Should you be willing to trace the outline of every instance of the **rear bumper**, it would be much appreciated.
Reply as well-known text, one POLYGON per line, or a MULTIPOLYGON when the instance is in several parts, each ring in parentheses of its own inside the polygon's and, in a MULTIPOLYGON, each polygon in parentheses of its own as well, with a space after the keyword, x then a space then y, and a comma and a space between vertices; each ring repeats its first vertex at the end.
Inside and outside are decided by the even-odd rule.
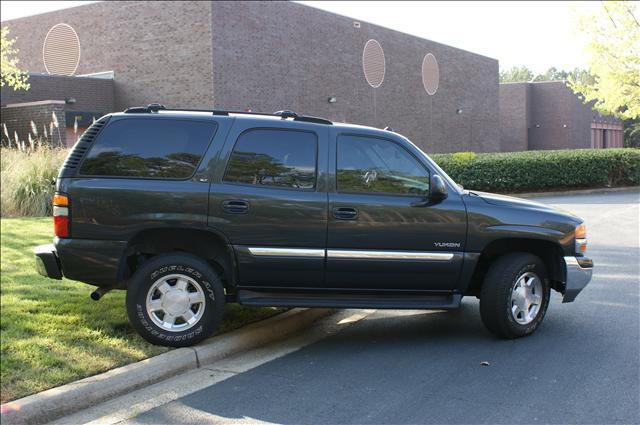
POLYGON ((44 245, 40 245, 34 248, 34 252, 36 267, 36 269, 40 275, 54 279, 62 279, 62 272, 59 260, 55 246, 52 244, 48 244, 44 245))
POLYGON ((36 268, 39 273, 52 279, 61 279, 63 275, 68 279, 78 281, 97 286, 114 286, 121 281, 120 272, 120 266, 126 246, 126 242, 120 241, 76 239, 55 237, 53 245, 40 245, 33 250, 36 258, 36 268))
POLYGON ((572 302, 591 280, 593 268, 593 263, 592 259, 570 256, 564 257, 564 259, 566 266, 566 279, 565 290, 563 299, 563 303, 572 302))

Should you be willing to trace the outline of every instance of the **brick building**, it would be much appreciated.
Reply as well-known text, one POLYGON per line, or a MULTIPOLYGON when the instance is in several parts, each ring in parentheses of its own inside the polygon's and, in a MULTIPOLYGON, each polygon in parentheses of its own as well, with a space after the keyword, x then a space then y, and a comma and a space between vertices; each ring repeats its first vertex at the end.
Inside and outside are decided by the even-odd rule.
MULTIPOLYGON (((287 2, 139 2, 101 2, 4 22, 17 40, 15 45, 20 51, 21 66, 31 72, 31 90, 18 93, 2 88, 2 122, 22 132, 33 102, 64 101, 64 121, 68 127, 79 120, 85 126, 95 115, 156 102, 172 107, 267 111, 288 109, 329 119, 379 127, 392 126, 427 152, 492 151, 581 147, 580 137, 588 137, 590 123, 572 106, 561 120, 570 130, 549 131, 559 118, 545 102, 556 98, 530 86, 498 87, 498 60, 303 5, 287 2)), ((73 137, 67 128, 66 144, 73 143, 73 137)))
MULTIPOLYGON (((390 126, 408 137, 428 152, 444 152, 465 150, 496 151, 500 150, 498 120, 498 61, 438 43, 295 3, 283 2, 101 2, 4 22, 17 42, 22 67, 33 73, 85 75, 113 71, 113 109, 121 110, 129 106, 159 102, 171 107, 245 109, 270 112, 285 109, 331 119, 381 127, 390 126)), ((102 106, 91 104, 79 107, 83 96, 60 91, 55 95, 45 95, 33 78, 29 95, 44 100, 77 99, 73 109, 106 112, 102 106)), ((2 105, 16 102, 15 97, 2 90, 2 105)))
POLYGON ((623 147, 623 125, 621 121, 613 117, 602 116, 580 100, 567 86, 564 81, 552 81, 550 82, 510 83, 500 84, 499 91, 501 134, 501 151, 510 151, 560 149, 603 148, 623 147))

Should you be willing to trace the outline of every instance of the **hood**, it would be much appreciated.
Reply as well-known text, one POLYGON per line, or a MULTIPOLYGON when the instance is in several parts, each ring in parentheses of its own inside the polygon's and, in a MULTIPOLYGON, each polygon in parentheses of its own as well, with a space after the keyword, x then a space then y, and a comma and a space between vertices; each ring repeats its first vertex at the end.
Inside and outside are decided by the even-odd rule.
POLYGON ((476 195, 489 204, 498 206, 518 208, 523 208, 547 212, 561 213, 562 214, 577 218, 575 215, 567 211, 552 207, 548 205, 526 199, 511 196, 495 194, 486 192, 472 191, 471 193, 476 195))

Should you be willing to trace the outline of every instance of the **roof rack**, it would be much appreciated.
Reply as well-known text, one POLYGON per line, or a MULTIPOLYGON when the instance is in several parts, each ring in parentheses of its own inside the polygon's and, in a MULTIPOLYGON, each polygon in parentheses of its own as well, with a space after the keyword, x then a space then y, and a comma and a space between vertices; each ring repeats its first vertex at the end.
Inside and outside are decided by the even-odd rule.
POLYGON ((162 110, 163 111, 201 112, 210 113, 214 115, 229 116, 233 114, 245 115, 268 116, 276 116, 285 119, 292 119, 295 121, 307 122, 321 124, 332 125, 333 123, 329 120, 318 117, 301 115, 289 110, 283 110, 272 113, 250 112, 244 111, 222 110, 194 109, 185 109, 181 108, 177 109, 167 108, 162 104, 155 103, 147 105, 146 107, 131 107, 126 109, 123 113, 157 113, 162 110))

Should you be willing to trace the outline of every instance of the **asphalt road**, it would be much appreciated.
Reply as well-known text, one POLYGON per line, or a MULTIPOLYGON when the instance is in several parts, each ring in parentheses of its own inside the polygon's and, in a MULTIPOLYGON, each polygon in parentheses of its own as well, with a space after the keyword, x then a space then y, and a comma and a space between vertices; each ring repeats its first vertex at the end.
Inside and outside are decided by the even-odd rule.
POLYGON ((561 304, 561 295, 554 293, 545 321, 533 336, 511 341, 498 340, 483 328, 476 299, 464 299, 462 309, 448 312, 400 311, 379 311, 335 334, 284 356, 132 418, 131 423, 186 423, 259 421, 290 424, 387 423, 640 423, 640 262, 639 195, 635 193, 603 194, 541 198, 537 200, 574 212, 587 221, 590 254, 596 265, 593 280, 572 304, 561 304))

